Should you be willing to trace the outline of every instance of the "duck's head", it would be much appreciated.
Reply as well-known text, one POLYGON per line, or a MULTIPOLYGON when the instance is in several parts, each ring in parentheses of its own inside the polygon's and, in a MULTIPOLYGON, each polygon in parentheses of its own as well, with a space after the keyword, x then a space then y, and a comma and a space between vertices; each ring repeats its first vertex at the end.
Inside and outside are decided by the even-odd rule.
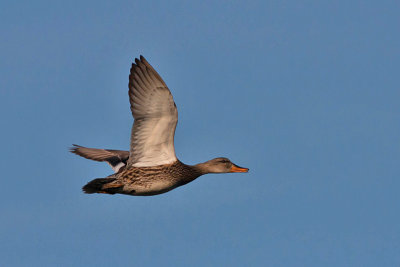
POLYGON ((247 172, 250 170, 247 168, 239 167, 233 163, 227 158, 222 157, 218 157, 203 163, 196 165, 203 173, 226 173, 243 172, 247 172))

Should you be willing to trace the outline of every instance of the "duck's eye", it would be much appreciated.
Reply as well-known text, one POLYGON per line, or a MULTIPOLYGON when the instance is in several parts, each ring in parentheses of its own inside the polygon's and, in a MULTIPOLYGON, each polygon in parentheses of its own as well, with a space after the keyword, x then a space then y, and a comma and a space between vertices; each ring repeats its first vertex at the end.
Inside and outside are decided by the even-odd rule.
POLYGON ((221 163, 229 163, 229 161, 225 159, 220 160, 221 163))

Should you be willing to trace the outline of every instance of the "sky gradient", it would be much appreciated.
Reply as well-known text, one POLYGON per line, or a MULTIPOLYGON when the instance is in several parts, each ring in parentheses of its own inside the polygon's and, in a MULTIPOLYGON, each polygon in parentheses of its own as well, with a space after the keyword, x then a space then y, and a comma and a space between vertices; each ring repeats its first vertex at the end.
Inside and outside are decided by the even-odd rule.
POLYGON ((399 19, 400 5, 398 1, 118 1, 59 1, 3 1, 0 5, 0 93, 2 185, 0 200, 0 266, 316 266, 400 266, 400 163, 400 42, 399 19), (128 77, 131 62, 141 54, 154 66, 170 88, 178 108, 179 118, 175 139, 176 154, 182 162, 193 165, 222 155, 251 171, 246 174, 206 175, 185 186, 159 196, 139 197, 82 194, 81 188, 88 180, 108 176, 112 171, 107 164, 93 162, 69 153, 68 148, 74 143, 88 147, 128 149, 132 120, 128 97, 128 77))

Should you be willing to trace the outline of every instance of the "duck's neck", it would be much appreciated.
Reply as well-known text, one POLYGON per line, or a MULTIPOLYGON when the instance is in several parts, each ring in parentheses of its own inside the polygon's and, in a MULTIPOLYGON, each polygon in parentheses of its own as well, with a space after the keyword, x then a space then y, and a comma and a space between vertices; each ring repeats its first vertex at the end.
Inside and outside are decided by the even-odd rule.
POLYGON ((200 163, 195 165, 189 166, 191 167, 197 172, 199 173, 199 176, 202 175, 210 173, 210 172, 206 163, 200 163))

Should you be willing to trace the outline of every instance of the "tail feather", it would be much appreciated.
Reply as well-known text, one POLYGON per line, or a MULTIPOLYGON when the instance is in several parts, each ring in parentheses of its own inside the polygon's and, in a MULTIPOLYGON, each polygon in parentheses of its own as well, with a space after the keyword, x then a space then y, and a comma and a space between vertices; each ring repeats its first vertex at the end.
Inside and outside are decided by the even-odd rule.
POLYGON ((123 186, 118 184, 111 184, 113 185, 109 184, 117 179, 115 178, 98 178, 91 181, 85 185, 82 189, 85 193, 89 194, 96 193, 101 193, 116 194, 116 190, 123 186))

